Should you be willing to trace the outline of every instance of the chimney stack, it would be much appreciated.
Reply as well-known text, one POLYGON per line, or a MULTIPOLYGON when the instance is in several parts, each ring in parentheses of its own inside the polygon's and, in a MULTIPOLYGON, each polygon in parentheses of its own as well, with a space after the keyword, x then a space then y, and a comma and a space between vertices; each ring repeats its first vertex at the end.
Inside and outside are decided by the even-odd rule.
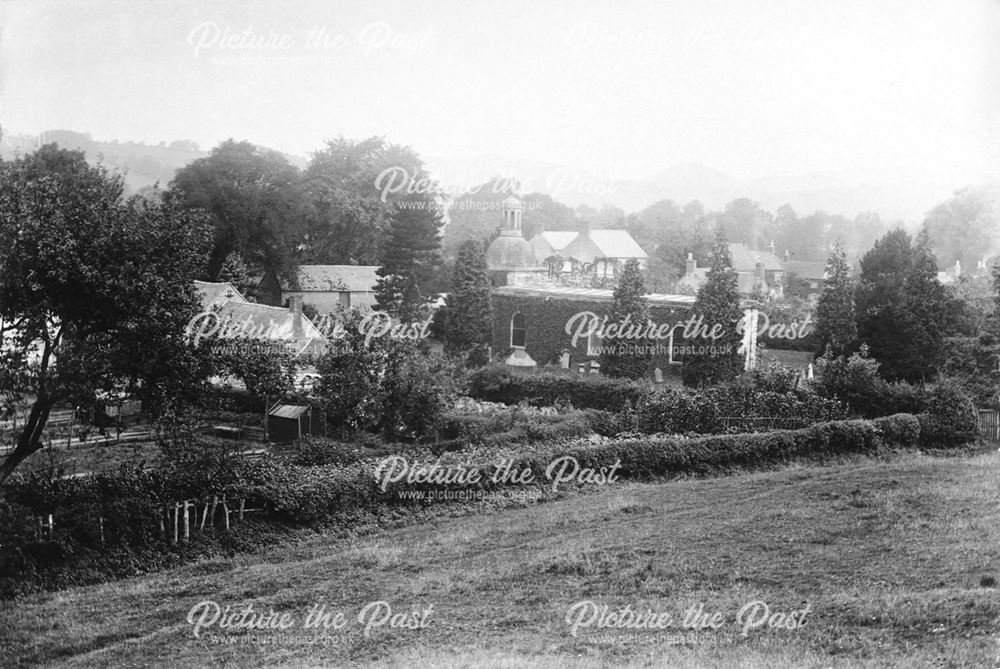
POLYGON ((696 262, 693 257, 693 254, 689 252, 686 261, 685 272, 686 276, 693 276, 695 272, 696 266, 696 262))
POLYGON ((292 295, 289 299, 289 309, 293 317, 293 337, 300 338, 304 336, 303 315, 303 299, 302 295, 292 295))
POLYGON ((757 280, 763 285, 765 282, 765 266, 763 262, 758 258, 755 267, 755 272, 757 280))
POLYGON ((580 224, 580 234, 585 236, 589 235, 591 228, 591 223, 587 220, 583 220, 580 224))

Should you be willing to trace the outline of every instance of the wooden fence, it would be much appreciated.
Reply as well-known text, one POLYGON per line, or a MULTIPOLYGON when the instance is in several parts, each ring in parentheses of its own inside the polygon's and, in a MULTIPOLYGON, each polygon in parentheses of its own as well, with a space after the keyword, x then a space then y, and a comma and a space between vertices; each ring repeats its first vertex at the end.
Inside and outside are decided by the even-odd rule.
POLYGON ((994 441, 1000 441, 1000 412, 994 410, 980 409, 978 412, 980 434, 986 439, 994 441))

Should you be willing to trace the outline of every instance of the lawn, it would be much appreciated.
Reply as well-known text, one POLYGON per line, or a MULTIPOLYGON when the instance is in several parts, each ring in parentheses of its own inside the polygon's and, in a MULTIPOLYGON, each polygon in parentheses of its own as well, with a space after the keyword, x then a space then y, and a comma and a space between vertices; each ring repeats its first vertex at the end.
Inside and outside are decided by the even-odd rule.
POLYGON ((866 459, 825 467, 795 466, 771 472, 653 484, 616 484, 544 504, 431 522, 348 541, 319 537, 297 545, 225 560, 205 561, 144 577, 0 603, 0 649, 5 665, 51 664, 69 666, 258 666, 527 667, 674 666, 686 667, 997 666, 1000 635, 1000 460, 992 452, 973 456, 908 455, 888 462, 866 459), (208 599, 236 611, 251 603, 255 613, 287 614, 287 630, 222 629, 207 616, 197 638, 187 619, 193 606, 208 599), (586 623, 593 607, 661 614, 659 629, 602 628, 586 623), (706 625, 717 612, 716 625, 695 633, 682 628, 686 611, 699 607, 706 625), (307 615, 321 605, 333 626, 326 630, 305 627, 307 615), (777 629, 768 629, 762 604, 738 621, 741 606, 763 601, 777 629), (574 635, 566 614, 579 602, 579 624, 574 635), (389 604, 368 607, 368 617, 359 623, 359 612, 376 600, 389 604))

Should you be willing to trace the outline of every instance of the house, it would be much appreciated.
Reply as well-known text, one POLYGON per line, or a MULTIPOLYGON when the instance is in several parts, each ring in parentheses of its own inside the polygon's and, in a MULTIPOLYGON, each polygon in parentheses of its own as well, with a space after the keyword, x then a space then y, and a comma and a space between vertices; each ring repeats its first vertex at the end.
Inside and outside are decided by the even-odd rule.
POLYGON ((375 305, 375 286, 379 278, 377 274, 378 266, 348 265, 300 265, 295 271, 294 280, 278 276, 273 270, 265 273, 256 288, 263 303, 275 306, 285 306, 293 295, 302 297, 303 304, 312 307, 319 314, 333 313, 339 308, 357 307, 370 308, 375 305))
MULTIPOLYGON (((773 252, 748 250, 743 243, 728 243, 732 263, 731 265, 737 276, 737 288, 741 295, 748 296, 752 294, 758 289, 765 295, 773 298, 782 296, 785 270, 781 262, 773 252)), ((686 262, 685 273, 678 282, 677 291, 695 294, 705 282, 709 267, 698 267, 690 253, 686 262)))
POLYGON ((327 347, 327 340, 316 326, 303 313, 301 296, 290 296, 288 308, 248 302, 237 290, 227 283, 212 283, 195 281, 195 285, 202 300, 202 313, 193 320, 189 327, 190 334, 208 336, 230 330, 234 335, 260 341, 262 347, 271 344, 281 344, 297 355, 322 353, 327 347))
POLYGON ((510 196, 502 202, 502 223, 499 235, 487 248, 487 264, 495 286, 529 285, 550 282, 555 279, 565 280, 613 279, 622 264, 635 258, 642 268, 649 257, 627 231, 614 229, 591 229, 588 223, 582 224, 579 231, 546 231, 538 233, 529 242, 523 238, 521 220, 524 205, 517 197, 510 196), (552 258, 561 258, 562 262, 554 267, 549 264, 552 258))
POLYGON ((785 296, 805 298, 812 302, 817 301, 823 289, 826 276, 826 268, 824 262, 804 261, 794 261, 786 259, 782 264, 785 271, 785 296))
POLYGON ((542 232, 534 236, 530 242, 536 258, 543 261, 554 256, 561 257, 565 261, 562 272, 572 272, 604 278, 613 278, 620 267, 630 259, 636 259, 641 267, 645 267, 648 257, 646 253, 626 230, 616 229, 591 229, 589 223, 584 222, 578 232, 568 231, 558 231, 542 232))

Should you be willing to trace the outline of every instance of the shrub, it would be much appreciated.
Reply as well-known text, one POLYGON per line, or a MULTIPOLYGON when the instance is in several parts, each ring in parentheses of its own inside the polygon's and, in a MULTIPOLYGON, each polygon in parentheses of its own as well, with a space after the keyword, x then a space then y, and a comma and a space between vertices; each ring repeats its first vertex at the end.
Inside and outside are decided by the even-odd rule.
POLYGON ((348 465, 360 461, 364 456, 363 451, 357 446, 322 437, 307 436, 295 441, 293 461, 295 464, 305 466, 328 465, 332 464, 341 465, 348 465))
POLYGON ((644 395, 635 407, 637 430, 644 433, 714 433, 722 430, 718 406, 709 395, 669 389, 658 389, 657 391, 644 395))
POLYGON ((950 383, 943 383, 936 386, 930 391, 925 413, 920 414, 922 444, 928 448, 949 448, 962 446, 977 440, 979 433, 978 413, 969 395, 958 386, 950 383))
POLYGON ((590 375, 564 375, 543 373, 529 374, 516 373, 501 365, 490 365, 474 372, 468 376, 469 395, 477 399, 508 404, 516 404, 525 401, 534 406, 551 406, 566 402, 576 408, 622 411, 627 403, 636 404, 639 399, 651 389, 650 383, 590 375))

